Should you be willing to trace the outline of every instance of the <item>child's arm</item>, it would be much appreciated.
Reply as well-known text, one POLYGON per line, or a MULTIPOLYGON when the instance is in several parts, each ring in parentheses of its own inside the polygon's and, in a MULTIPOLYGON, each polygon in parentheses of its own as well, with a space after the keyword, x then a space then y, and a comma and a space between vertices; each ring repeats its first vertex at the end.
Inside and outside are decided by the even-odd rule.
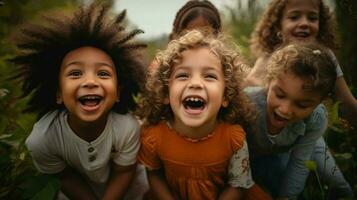
POLYGON ((164 176, 162 170, 147 170, 149 185, 150 183, 150 187, 153 192, 155 196, 158 200, 175 200, 175 199, 170 190, 164 178, 164 176))
POLYGON ((70 199, 84 199, 93 200, 97 199, 95 194, 88 184, 82 177, 82 176, 72 169, 68 167, 67 166, 64 170, 57 174, 61 182, 61 189, 64 194, 70 199))
POLYGON ((293 146, 290 154, 290 158, 283 178, 281 184, 279 198, 295 198, 303 191, 307 177, 309 173, 308 169, 305 166, 305 161, 311 160, 312 154, 317 140, 323 135, 327 128, 327 112, 324 108, 324 106, 320 104, 314 111, 310 117, 305 120, 306 124, 305 129, 305 134, 300 136, 297 140, 293 146))
POLYGON ((230 186, 226 188, 220 195, 218 199, 219 200, 236 200, 243 199, 243 193, 245 193, 245 191, 241 191, 243 190, 241 188, 237 188, 230 186))
POLYGON ((264 57, 259 57, 256 61, 253 67, 247 76, 245 80, 245 82, 244 86, 263 86, 264 84, 263 80, 266 75, 267 69, 266 70, 267 63, 269 59, 267 56, 262 56, 264 57))
POLYGON ((357 118, 354 116, 357 116, 357 101, 352 94, 343 76, 341 76, 336 79, 335 88, 337 98, 342 104, 342 106, 346 112, 346 118, 352 123, 356 125, 357 125, 357 118))
POLYGON ((131 165, 127 166, 120 166, 114 163, 113 164, 109 181, 105 192, 103 198, 103 200, 117 199, 121 199, 124 195, 130 184, 135 174, 136 164, 131 165))

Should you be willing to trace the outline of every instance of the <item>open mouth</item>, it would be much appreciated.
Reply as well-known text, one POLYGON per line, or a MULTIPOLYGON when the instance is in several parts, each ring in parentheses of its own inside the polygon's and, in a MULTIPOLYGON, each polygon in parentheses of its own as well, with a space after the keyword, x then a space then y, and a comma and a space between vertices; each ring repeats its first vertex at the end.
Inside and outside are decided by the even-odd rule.
POLYGON ((85 106, 93 107, 98 105, 101 101, 104 98, 98 95, 86 95, 84 96, 83 96, 78 99, 81 104, 85 106))
POLYGON ((183 100, 183 105, 185 109, 192 110, 203 110, 205 107, 206 103, 204 99, 200 97, 188 97, 183 100))
POLYGON ((304 38, 306 38, 310 36, 311 35, 307 32, 298 32, 294 34, 295 37, 304 38))
POLYGON ((289 121, 289 117, 286 117, 281 115, 276 112, 274 112, 273 115, 274 115, 274 119, 279 122, 282 123, 288 123, 289 121))

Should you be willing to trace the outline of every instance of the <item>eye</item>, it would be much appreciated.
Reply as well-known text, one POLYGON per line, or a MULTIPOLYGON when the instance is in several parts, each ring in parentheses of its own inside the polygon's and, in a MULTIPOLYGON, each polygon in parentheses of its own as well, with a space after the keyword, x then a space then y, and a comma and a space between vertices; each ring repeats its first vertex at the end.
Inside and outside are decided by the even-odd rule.
POLYGON ((310 16, 307 18, 311 21, 318 21, 319 20, 318 16, 317 16, 313 15, 315 16, 310 16))
POLYGON ((275 92, 275 96, 280 99, 284 98, 285 96, 282 92, 276 91, 275 92))
POLYGON ((102 78, 107 78, 111 77, 111 73, 107 71, 103 70, 102 70, 98 72, 97 75, 102 78))
POLYGON ((216 74, 207 74, 203 77, 207 80, 217 80, 218 78, 216 74))
POLYGON ((186 80, 189 76, 189 74, 187 73, 179 73, 175 75, 174 78, 180 80, 186 80))
POLYGON ((296 106, 301 109, 306 109, 311 107, 313 105, 307 104, 309 105, 301 103, 296 103, 296 106))
POLYGON ((298 19, 300 17, 297 15, 292 15, 288 16, 288 19, 293 20, 293 21, 298 19))
POLYGON ((68 76, 74 78, 80 77, 82 74, 83 73, 79 70, 72 70, 68 72, 67 75, 68 76))

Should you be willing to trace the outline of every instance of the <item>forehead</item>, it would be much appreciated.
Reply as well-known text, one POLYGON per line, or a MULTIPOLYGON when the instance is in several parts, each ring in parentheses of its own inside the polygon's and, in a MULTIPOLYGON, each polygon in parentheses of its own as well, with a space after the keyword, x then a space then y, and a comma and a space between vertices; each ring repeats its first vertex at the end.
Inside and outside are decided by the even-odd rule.
POLYGON ((222 70, 221 63, 221 62, 217 55, 216 55, 207 47, 201 47, 197 48, 191 49, 186 50, 181 53, 182 57, 180 62, 176 65, 175 66, 179 67, 186 66, 184 67, 199 68, 206 67, 220 69, 222 70))
POLYGON ((199 28, 207 26, 212 26, 208 20, 202 16, 199 16, 195 18, 189 22, 187 24, 185 28, 186 29, 192 29, 199 28))
POLYGON ((288 0, 285 8, 285 12, 292 12, 296 11, 313 12, 319 13, 320 1, 321 0, 288 0))
POLYGON ((113 62, 110 56, 102 50, 94 47, 86 46, 85 47, 81 47, 73 50, 67 53, 63 59, 62 62, 64 64, 75 61, 86 62, 90 63, 91 62, 95 63, 96 62, 107 62, 111 64, 113 63, 113 62))
POLYGON ((305 77, 301 77, 296 75, 292 72, 289 69, 288 71, 281 74, 274 80, 276 81, 272 81, 273 85, 273 86, 277 87, 285 92, 290 94, 293 97, 300 100, 306 100, 319 101, 321 97, 321 94, 313 88, 311 88, 311 82, 305 77))

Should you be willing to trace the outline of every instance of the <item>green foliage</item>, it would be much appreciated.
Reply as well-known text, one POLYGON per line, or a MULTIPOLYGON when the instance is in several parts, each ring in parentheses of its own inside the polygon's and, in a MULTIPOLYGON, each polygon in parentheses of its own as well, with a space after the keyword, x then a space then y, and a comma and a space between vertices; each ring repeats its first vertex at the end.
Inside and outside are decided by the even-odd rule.
POLYGON ((75 0, 58 1, 36 0, 25 0, 9 1, 3 0, 0 4, 0 99, 0 192, 0 199, 50 199, 54 197, 59 189, 59 182, 56 178, 38 174, 35 169, 32 163, 28 152, 24 144, 26 138, 30 132, 35 121, 37 115, 22 112, 26 107, 26 98, 20 98, 21 94, 21 82, 9 80, 14 73, 14 68, 8 61, 9 58, 13 57, 15 48, 12 44, 12 34, 17 32, 17 26, 27 20, 35 19, 39 12, 46 11, 50 9, 64 7, 69 8, 75 5, 75 0))
POLYGON ((247 4, 244 4, 244 1, 236 0, 236 6, 230 8, 226 7, 227 11, 226 16, 227 14, 228 19, 225 24, 227 31, 235 40, 239 46, 241 51, 242 55, 249 60, 252 65, 254 62, 250 56, 249 42, 251 33, 253 32, 255 25, 261 14, 263 9, 259 1, 253 0, 247 1, 247 4))
MULTIPOLYGON (((21 83, 7 80, 13 73, 13 66, 6 61, 13 56, 14 48, 11 41, 12 34, 17 32, 17 26, 27 20, 37 20, 38 12, 62 8, 71 9, 77 4, 77 0, 50 1, 46 0, 0 0, 0 181, 0 199, 52 199, 56 195, 60 185, 59 180, 52 176, 41 175, 35 170, 28 152, 23 143, 30 132, 37 116, 22 112, 26 106, 26 99, 19 98, 21 94, 21 83)), ((341 170, 353 188, 357 191, 356 175, 357 169, 356 153, 357 131, 339 116, 339 103, 326 103, 329 111, 329 129, 324 136, 341 170)), ((247 5, 243 5, 243 1, 236 0, 236 8, 226 8, 227 19, 224 25, 225 29, 239 44, 244 57, 249 58, 249 37, 264 8, 260 5, 262 1, 254 0, 248 1, 247 5)), ((354 53, 356 49, 354 39, 356 26, 350 25, 356 22, 354 7, 357 1, 347 0, 336 5, 337 11, 337 17, 341 30, 340 35, 342 42, 342 47, 338 54, 339 60, 350 83, 354 83, 356 78, 352 76, 357 68, 353 68, 356 64, 356 57, 354 53)), ((313 174, 308 180, 303 196, 307 199, 324 199, 328 194, 328 187, 313 174), (320 189, 316 190, 318 184, 320 189)), ((166 47, 167 36, 147 42, 149 47, 146 53, 146 62, 151 62, 157 50, 166 47)), ((316 164, 310 161, 305 164, 311 170, 316 172, 316 164)), ((357 95, 356 84, 352 84, 351 90, 357 95)))

